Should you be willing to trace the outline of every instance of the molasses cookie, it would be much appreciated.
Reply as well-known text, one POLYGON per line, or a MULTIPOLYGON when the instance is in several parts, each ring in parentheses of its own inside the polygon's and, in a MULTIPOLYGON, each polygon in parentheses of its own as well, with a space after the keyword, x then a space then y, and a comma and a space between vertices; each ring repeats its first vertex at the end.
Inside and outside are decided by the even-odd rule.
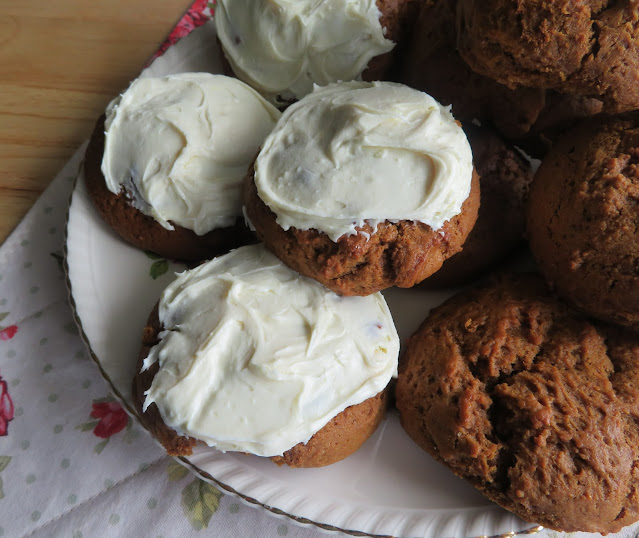
POLYGON ((402 47, 395 49, 396 44, 409 42, 419 0, 324 0, 320 2, 301 0, 295 2, 252 0, 221 0, 217 3, 215 19, 218 37, 226 60, 237 77, 249 84, 278 106, 285 106, 310 93, 315 85, 323 86, 333 82, 359 80, 382 80, 387 78, 402 47))
POLYGON ((602 119, 581 124, 561 138, 542 163, 531 186, 527 231, 531 249, 544 275, 557 292, 577 307, 595 317, 639 330, 639 199, 639 115, 624 118, 602 119))
POLYGON ((245 246, 183 273, 165 289, 143 332, 143 344, 132 389, 142 422, 172 455, 189 455, 198 442, 223 451, 237 451, 271 458, 275 463, 298 467, 317 467, 337 462, 357 450, 379 425, 387 405, 386 386, 396 374, 399 340, 388 307, 380 293, 365 297, 341 297, 287 267, 261 245, 245 246))
POLYGON ((465 122, 478 121, 491 123, 502 134, 508 138, 519 138, 528 133, 545 104, 545 90, 523 87, 512 89, 474 71, 463 61, 456 48, 455 3, 448 0, 432 0, 421 5, 411 46, 404 52, 400 81, 431 95, 444 105, 451 105, 456 119, 465 122))
POLYGON ((461 0, 457 3, 458 47, 461 55, 473 70, 512 88, 521 87, 551 88, 564 92, 593 97, 603 100, 607 112, 623 112, 639 109, 639 27, 636 23, 639 16, 639 3, 632 1, 613 2, 597 0, 578 2, 567 0, 544 2, 529 0, 461 0))
POLYGON ((98 122, 86 152, 85 175, 88 192, 99 214, 122 238, 139 248, 152 251, 169 258, 186 261, 199 261, 254 240, 243 222, 241 207, 241 185, 249 165, 260 145, 281 114, 257 93, 237 79, 204 73, 186 73, 160 78, 138 79, 108 106, 106 113, 98 122))
POLYGON ((526 520, 560 531, 615 532, 639 519, 639 336, 609 326, 595 325, 568 308, 549 293, 541 277, 530 275, 510 275, 494 281, 488 286, 458 294, 432 312, 409 341, 401 359, 395 397, 402 425, 419 446, 498 504, 526 520))
POLYGON ((448 110, 426 94, 399 84, 351 82, 331 85, 317 90, 286 110, 276 128, 267 138, 245 183, 245 212, 260 239, 283 261, 298 272, 317 280, 330 289, 344 295, 366 295, 391 286, 410 287, 438 270, 444 260, 458 252, 475 222, 479 201, 478 180, 473 170, 471 150, 465 135, 448 110))
POLYGON ((468 283, 507 258, 511 254, 523 243, 526 217, 526 205, 529 187, 533 174, 530 163, 513 147, 505 142, 491 130, 466 124, 464 128, 472 148, 474 165, 480 178, 481 202, 476 223, 465 242, 461 251, 445 261, 440 270, 422 282, 421 286, 429 289, 458 286, 468 283))

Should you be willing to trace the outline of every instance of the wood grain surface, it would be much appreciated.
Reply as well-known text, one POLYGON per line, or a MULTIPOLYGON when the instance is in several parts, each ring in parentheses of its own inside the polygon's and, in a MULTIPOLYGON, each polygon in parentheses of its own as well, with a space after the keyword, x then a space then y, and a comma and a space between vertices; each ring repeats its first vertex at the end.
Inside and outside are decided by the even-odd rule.
POLYGON ((30 0, 0 0, 0 64, 2 68, 0 80, 0 245, 78 147, 90 134, 96 120, 110 100, 136 77, 189 6, 190 0, 95 0, 91 2, 79 0, 57 0, 53 2, 37 2, 30 0))

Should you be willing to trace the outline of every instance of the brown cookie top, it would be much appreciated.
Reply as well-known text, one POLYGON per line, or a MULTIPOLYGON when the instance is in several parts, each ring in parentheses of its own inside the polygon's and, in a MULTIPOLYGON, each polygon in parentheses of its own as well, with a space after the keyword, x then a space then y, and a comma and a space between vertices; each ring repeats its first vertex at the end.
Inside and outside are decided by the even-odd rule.
POLYGON ((256 230, 257 235, 274 254, 295 271, 314 279, 333 291, 342 295, 368 295, 392 286, 411 287, 439 269, 445 259, 458 252, 475 223, 479 206, 479 180, 474 172, 470 195, 463 204, 461 213, 444 224, 441 233, 422 223, 409 221, 389 222, 380 223, 375 231, 368 225, 361 229, 365 234, 343 236, 335 243, 329 236, 316 230, 282 229, 276 221, 276 216, 258 196, 254 180, 254 169, 252 166, 245 181, 243 197, 247 216, 256 230))
POLYGON ((531 248, 544 275, 560 294, 582 310, 594 316, 639 330, 639 199, 639 115, 624 118, 602 119, 582 124, 563 136, 541 164, 531 187, 527 228, 531 248))
POLYGON ((523 237, 525 229, 525 210, 529 187, 533 175, 530 163, 513 147, 505 142, 491 130, 466 124, 464 128, 472 148, 474 165, 480 177, 481 202, 476 223, 465 242, 461 251, 445 261, 440 269, 422 282, 421 286, 431 289, 442 287, 450 287, 466 284, 503 260, 523 243, 523 237))
POLYGON ((561 136, 580 121, 600 115, 603 110, 603 102, 595 98, 571 94, 566 94, 551 90, 547 90, 544 106, 530 130, 525 136, 516 140, 516 144, 529 154, 538 159, 542 159, 561 136))
POLYGON ((458 47, 462 56, 472 69, 512 88, 522 86, 554 89, 602 99, 610 113, 639 109, 639 28, 635 22, 639 16, 639 6, 635 1, 614 2, 601 0, 540 2, 532 0, 460 0, 457 5, 458 47))
POLYGON ((468 481, 494 501, 528 521, 563 531, 616 532, 639 518, 639 338, 634 334, 588 322, 550 295, 541 278, 531 275, 508 275, 484 287, 459 294, 433 311, 409 341, 402 358, 395 396, 403 427, 421 447, 468 481))
POLYGON ((422 4, 416 24, 411 45, 404 53, 400 81, 431 95, 444 105, 452 105, 452 111, 456 118, 465 122, 476 120, 491 122, 500 133, 511 138, 518 138, 526 134, 535 122, 545 102, 545 93, 542 89, 522 88, 512 89, 488 77, 472 71, 462 59, 456 48, 455 3, 448 0, 432 0, 422 4))
MULTIPOLYGON (((377 6, 381 13, 380 23, 385 33, 385 37, 395 43, 394 48, 388 53, 372 58, 362 75, 362 80, 369 81, 395 80, 401 59, 411 42, 418 11, 422 2, 418 0, 376 0, 377 6)), ((434 0, 426 0, 427 4, 434 0)))

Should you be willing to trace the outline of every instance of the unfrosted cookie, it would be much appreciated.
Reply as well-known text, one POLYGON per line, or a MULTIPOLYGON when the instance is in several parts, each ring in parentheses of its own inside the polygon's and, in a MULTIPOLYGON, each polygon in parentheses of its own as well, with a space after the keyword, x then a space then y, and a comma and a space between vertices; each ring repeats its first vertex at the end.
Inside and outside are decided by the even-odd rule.
MULTIPOLYGON (((376 4, 381 14, 380 21, 385 37, 395 44, 390 53, 372 58, 361 76, 362 80, 369 81, 396 80, 400 63, 402 62, 405 54, 410 49, 415 28, 415 23, 421 6, 425 0, 377 0, 376 4)), ((426 4, 432 0, 426 0, 426 4)))
POLYGON ((458 47, 462 56, 472 69, 512 88, 521 86, 556 89, 560 91, 602 99, 608 112, 622 112, 639 108, 639 28, 636 23, 639 13, 639 5, 635 1, 612 2, 593 0, 578 2, 571 0, 556 0, 552 2, 539 2, 535 0, 460 0, 457 5, 458 47))
POLYGON ((254 240, 252 234, 244 225, 241 208, 241 185, 249 165, 263 140, 281 114, 256 92, 236 79, 207 73, 185 73, 166 77, 138 79, 107 107, 106 116, 98 121, 86 153, 85 174, 88 191, 95 208, 110 227, 124 239, 135 246, 177 260, 196 261, 208 258, 254 240))
POLYGON ((396 398, 402 425, 418 445, 494 501, 525 520, 561 531, 615 532, 639 519, 639 337, 631 333, 589 322, 551 296, 540 276, 513 275, 500 278, 484 288, 463 292, 432 311, 407 344, 400 361, 396 398))
POLYGON ((520 138, 529 132, 545 104, 545 90, 525 87, 512 89, 472 70, 461 58, 456 48, 455 3, 448 0, 432 0, 421 5, 411 45, 403 55, 400 81, 431 95, 444 105, 452 105, 452 111, 457 119, 464 122, 478 121, 491 123, 503 135, 510 138, 520 138))
POLYGON ((182 274, 165 291, 146 324, 133 387, 134 397, 142 422, 171 455, 188 455, 199 442, 224 451, 243 452, 271 458, 275 463, 298 467, 317 467, 334 463, 353 453, 372 435, 384 416, 387 405, 386 386, 396 373, 399 341, 388 307, 380 293, 369 297, 340 297, 315 282, 290 270, 261 245, 243 247, 182 274))
POLYGON ((258 236, 278 257, 295 270, 320 282, 330 289, 344 295, 367 295, 391 286, 410 287, 438 270, 444 260, 458 252, 475 222, 479 203, 479 184, 472 166, 472 155, 465 135, 448 111, 428 95, 399 84, 353 82, 332 85, 317 90, 286 110, 280 122, 265 142, 245 183, 244 199, 246 214, 258 236))
POLYGON ((547 90, 544 105, 531 129, 524 137, 517 139, 514 143, 534 158, 543 159, 550 149, 563 134, 581 121, 595 117, 601 114, 604 106, 602 101, 591 97, 562 93, 552 90, 547 90))
POLYGON ((562 137, 542 163, 531 186, 527 229, 531 249, 544 275, 563 297, 582 310, 596 317, 639 330, 639 202, 639 117, 634 115, 626 118, 604 119, 581 124, 562 137))
POLYGON ((467 284, 504 260, 523 244, 526 216, 526 205, 529 187, 533 174, 530 163, 514 148, 489 129, 466 124, 464 128, 472 148, 474 165, 480 178, 481 202, 476 223, 465 242, 461 251, 445 261, 440 269, 422 282, 421 286, 430 289, 455 286, 467 284))
POLYGON ((562 131, 572 126, 577 120, 599 114, 603 108, 603 104, 599 99, 535 87, 520 86, 512 88, 500 83, 489 75, 485 76, 472 70, 461 57, 456 47, 457 33, 455 21, 455 11, 456 3, 449 0, 433 0, 422 4, 411 48, 404 53, 400 81, 430 94, 443 104, 450 104, 456 118, 466 123, 490 124, 505 138, 511 140, 535 157, 542 158, 562 131))

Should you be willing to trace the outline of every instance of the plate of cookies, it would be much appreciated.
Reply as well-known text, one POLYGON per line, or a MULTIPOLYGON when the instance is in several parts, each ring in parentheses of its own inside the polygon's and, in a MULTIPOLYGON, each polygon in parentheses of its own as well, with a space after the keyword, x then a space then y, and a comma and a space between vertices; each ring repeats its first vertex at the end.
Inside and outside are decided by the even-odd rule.
MULTIPOLYGON (((435 536, 488 536, 530 533, 545 527, 565 531, 615 532, 639 519, 639 248, 638 243, 639 165, 634 116, 625 114, 632 99, 616 79, 605 90, 586 83, 601 63, 585 61, 570 88, 516 70, 477 45, 494 38, 506 48, 512 32, 466 2, 399 2, 336 0, 296 3, 217 0, 215 19, 194 31, 153 62, 97 119, 70 203, 65 254, 71 302, 90 353, 117 396, 165 451, 203 478, 246 501, 303 524, 360 535, 435 536)), ((616 12, 602 21, 601 48, 608 48, 616 12)))

